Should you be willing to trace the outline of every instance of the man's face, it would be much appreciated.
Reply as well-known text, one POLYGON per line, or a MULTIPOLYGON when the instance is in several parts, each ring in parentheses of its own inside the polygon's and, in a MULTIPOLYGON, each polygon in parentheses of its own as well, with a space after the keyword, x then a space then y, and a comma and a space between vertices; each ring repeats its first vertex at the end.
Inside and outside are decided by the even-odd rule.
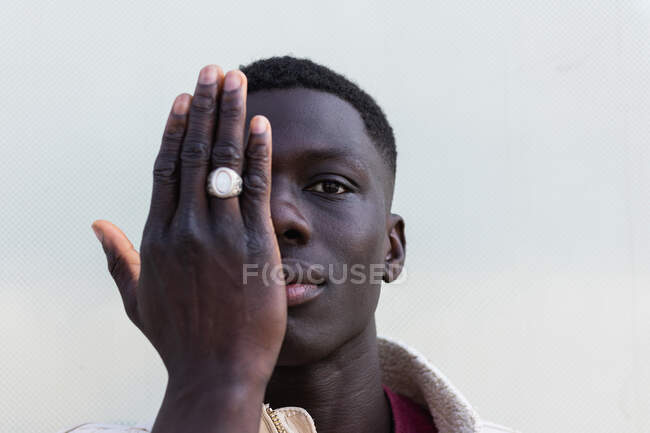
POLYGON ((289 307, 287 330, 277 365, 298 365, 321 359, 367 327, 373 317, 380 293, 381 277, 373 277, 372 272, 385 263, 392 249, 390 235, 395 220, 389 209, 392 190, 392 176, 386 163, 366 133, 361 116, 352 105, 332 94, 310 89, 297 88, 252 92, 247 99, 247 123, 255 114, 263 114, 270 120, 273 138, 271 212, 283 262, 299 261, 305 265, 320 265, 325 278, 321 294, 305 303, 289 307), (363 278, 352 272, 353 265, 362 270, 363 278))

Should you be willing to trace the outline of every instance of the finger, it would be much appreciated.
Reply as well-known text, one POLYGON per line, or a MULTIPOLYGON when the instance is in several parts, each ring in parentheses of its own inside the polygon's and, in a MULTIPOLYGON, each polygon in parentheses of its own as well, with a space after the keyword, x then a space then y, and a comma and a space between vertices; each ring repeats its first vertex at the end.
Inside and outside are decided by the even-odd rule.
MULTIPOLYGON (((223 90, 220 96, 219 112, 216 139, 212 150, 211 163, 211 168, 226 167, 230 168, 241 175, 243 162, 244 132, 246 113, 246 96, 247 84, 246 77, 240 70, 234 70, 227 73, 224 81, 223 90)), ((211 196, 210 205, 212 212, 217 218, 226 212, 235 215, 239 215, 239 204, 236 197, 225 199, 211 196)))
POLYGON ((272 140, 270 124, 267 118, 261 115, 256 115, 251 119, 248 142, 245 153, 245 166, 243 176, 243 189, 240 199, 240 203, 243 222, 250 236, 261 237, 271 236, 275 240, 270 208, 271 180, 272 140))
POLYGON ((166 124, 160 149, 154 164, 153 175, 153 187, 149 215, 146 225, 147 229, 161 229, 171 222, 178 203, 179 157, 181 143, 185 134, 185 130, 191 95, 186 93, 178 96, 175 100, 166 124))
POLYGON ((139 326, 139 321, 137 313, 137 309, 136 290, 140 273, 140 256, 126 236, 118 227, 106 220, 98 220, 93 222, 92 227, 96 235, 99 240, 106 255, 109 271, 115 282, 121 295, 125 310, 128 316, 133 323, 139 326))
POLYGON ((207 173, 210 165, 210 157, 212 145, 214 139, 215 119, 217 103, 218 83, 219 79, 223 74, 221 68, 216 65, 208 65, 201 70, 193 98, 190 106, 186 132, 181 148, 180 156, 181 162, 179 204, 176 212, 187 212, 200 214, 207 211, 206 186, 207 173))

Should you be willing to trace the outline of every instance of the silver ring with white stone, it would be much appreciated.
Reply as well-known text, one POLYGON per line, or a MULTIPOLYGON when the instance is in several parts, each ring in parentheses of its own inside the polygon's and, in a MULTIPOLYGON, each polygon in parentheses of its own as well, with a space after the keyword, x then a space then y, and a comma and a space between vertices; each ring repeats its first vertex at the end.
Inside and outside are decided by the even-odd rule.
POLYGON ((242 179, 237 172, 227 167, 219 167, 208 174, 207 183, 207 190, 209 194, 221 198, 228 198, 238 196, 242 190, 242 179))

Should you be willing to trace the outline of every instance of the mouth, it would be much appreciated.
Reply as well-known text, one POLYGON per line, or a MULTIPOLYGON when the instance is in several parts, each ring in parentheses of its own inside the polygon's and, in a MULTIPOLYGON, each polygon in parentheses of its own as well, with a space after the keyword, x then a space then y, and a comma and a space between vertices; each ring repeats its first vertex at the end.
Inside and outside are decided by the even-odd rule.
POLYGON ((303 304, 313 299, 322 293, 324 284, 319 285, 299 283, 286 284, 286 289, 287 303, 288 307, 291 307, 303 304))
POLYGON ((323 292, 325 285, 325 279, 321 271, 322 267, 306 264, 303 262, 287 259, 283 259, 283 267, 285 271, 285 279, 287 302, 288 307, 300 305, 312 300, 318 296, 323 292))

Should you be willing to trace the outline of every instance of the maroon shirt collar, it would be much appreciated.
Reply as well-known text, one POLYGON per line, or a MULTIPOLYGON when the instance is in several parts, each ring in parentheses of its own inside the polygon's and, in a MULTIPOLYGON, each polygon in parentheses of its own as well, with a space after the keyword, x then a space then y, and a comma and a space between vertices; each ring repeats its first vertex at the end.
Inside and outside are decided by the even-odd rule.
POLYGON ((408 398, 394 392, 384 385, 382 385, 385 393, 387 396, 391 407, 393 423, 393 433, 438 433, 429 410, 417 404, 408 398))

